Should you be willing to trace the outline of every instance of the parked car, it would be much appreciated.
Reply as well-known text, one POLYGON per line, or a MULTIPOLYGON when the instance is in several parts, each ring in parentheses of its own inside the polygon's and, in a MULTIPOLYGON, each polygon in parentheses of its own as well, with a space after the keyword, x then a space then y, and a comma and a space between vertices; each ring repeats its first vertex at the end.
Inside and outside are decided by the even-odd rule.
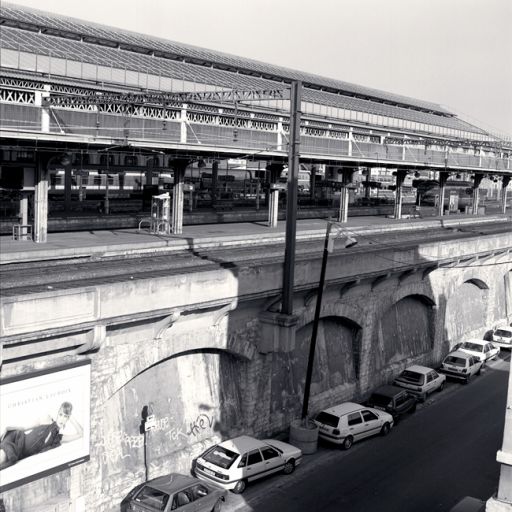
POLYGON ((418 365, 414 365, 407 368, 394 380, 393 384, 406 389, 411 393, 418 397, 419 400, 424 401, 429 394, 435 391, 442 391, 444 387, 446 379, 446 376, 441 374, 430 368, 418 365))
POLYGON ((495 346, 492 342, 487 341, 479 339, 471 339, 465 342, 464 342, 457 346, 457 350, 461 350, 470 354, 478 357, 484 364, 488 361, 498 356, 500 352, 500 348, 495 346))
POLYGON ((395 426, 403 414, 415 412, 417 404, 417 398, 404 389, 393 385, 386 385, 380 387, 373 392, 365 404, 366 405, 373 408, 384 411, 392 415, 395 426))
POLYGON ((447 376, 458 380, 462 380, 467 384, 474 375, 479 375, 484 362, 475 355, 461 350, 456 350, 456 351, 449 353, 444 359, 441 366, 440 371, 447 375, 447 376))
POLYGON ((394 424, 393 416, 387 412, 364 406, 356 403, 346 402, 327 409, 318 413, 314 421, 319 427, 319 437, 330 442, 338 445, 347 450, 351 447, 353 443, 367 437, 378 434, 387 435, 394 424))
POLYGON ((512 327, 506 327, 502 327, 495 329, 492 335, 492 341, 493 345, 506 349, 511 349, 512 345, 512 327))
POLYGON ((181 512, 219 512, 225 500, 227 492, 211 484, 202 482, 194 477, 176 473, 168 474, 148 481, 133 488, 123 500, 121 504, 121 512, 165 512, 177 510, 181 512))
POLYGON ((208 481, 239 494, 245 490, 247 482, 261 478, 277 472, 288 474, 292 473, 302 460, 302 453, 300 449, 281 441, 273 440, 258 440, 249 436, 240 436, 211 447, 198 457, 194 466, 194 474, 202 480, 208 481))

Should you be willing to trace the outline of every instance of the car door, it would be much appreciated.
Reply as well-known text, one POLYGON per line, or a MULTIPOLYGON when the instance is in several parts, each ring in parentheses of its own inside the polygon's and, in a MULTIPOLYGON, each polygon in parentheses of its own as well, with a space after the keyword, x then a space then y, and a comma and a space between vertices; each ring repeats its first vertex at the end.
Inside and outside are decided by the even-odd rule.
POLYGON ((363 410, 361 413, 363 420, 363 424, 365 431, 364 437, 371 436, 380 432, 382 422, 380 419, 376 414, 369 410, 363 410))
POLYGON ((211 492, 205 485, 201 484, 197 484, 192 487, 192 493, 194 497, 194 510, 199 511, 205 510, 209 511, 213 509, 215 505, 217 498, 214 492, 211 492))
POLYGON ((263 448, 262 447, 261 451, 263 458, 264 467, 267 474, 273 473, 279 471, 283 466, 284 462, 279 452, 275 448, 267 446, 263 448))
POLYGON ((351 413, 347 414, 347 420, 348 430, 350 434, 356 441, 365 437, 365 429, 364 425, 363 420, 359 411, 351 413))
MULTIPOLYGON (((397 415, 400 415, 405 413, 407 409, 408 405, 408 397, 407 393, 404 393, 399 395, 394 398, 394 408, 397 415)), ((364 413, 363 416, 364 418, 364 413)))
POLYGON ((264 463, 263 458, 259 449, 255 449, 247 453, 247 464, 244 470, 244 476, 250 481, 258 478, 263 476, 264 470, 264 463))
POLYGON ((479 370, 481 367, 483 363, 476 357, 471 357, 469 361, 470 366, 470 370, 469 371, 471 375, 475 375, 479 370))
POLYGON ((488 358, 491 359, 496 356, 499 351, 500 350, 491 343, 489 343, 487 344, 488 352, 488 358))
POLYGON ((437 374, 433 371, 432 371, 427 374, 426 379, 426 384, 425 388, 427 393, 428 394, 432 393, 435 390, 436 386, 436 378, 437 374))
POLYGON ((192 512, 196 510, 196 504, 194 501, 194 495, 192 487, 188 488, 180 491, 175 494, 172 501, 170 510, 175 510, 179 512, 192 512))

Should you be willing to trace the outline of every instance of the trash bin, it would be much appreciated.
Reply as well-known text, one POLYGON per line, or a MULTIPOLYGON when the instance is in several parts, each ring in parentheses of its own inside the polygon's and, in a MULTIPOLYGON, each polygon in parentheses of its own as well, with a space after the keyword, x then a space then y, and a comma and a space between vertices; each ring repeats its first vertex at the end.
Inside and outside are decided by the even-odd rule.
POLYGON ((478 209, 478 215, 485 215, 486 213, 486 206, 479 206, 478 209))

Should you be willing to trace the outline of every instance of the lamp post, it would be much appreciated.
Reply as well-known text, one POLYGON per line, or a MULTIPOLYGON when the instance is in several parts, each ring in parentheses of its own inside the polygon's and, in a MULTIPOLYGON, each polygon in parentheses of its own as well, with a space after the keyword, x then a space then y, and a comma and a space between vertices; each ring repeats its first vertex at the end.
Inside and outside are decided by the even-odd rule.
MULTIPOLYGON (((329 251, 332 252, 334 245, 334 240, 329 239, 333 225, 339 224, 329 219, 327 223, 326 233, 324 243, 323 253, 320 276, 318 288, 312 334, 311 338, 306 375, 302 413, 302 420, 307 419, 310 391, 317 337, 322 301, 323 293, 325 286, 325 277, 329 251)), ((357 240, 347 235, 346 236, 347 240, 345 244, 345 248, 349 248, 357 244, 357 240)))

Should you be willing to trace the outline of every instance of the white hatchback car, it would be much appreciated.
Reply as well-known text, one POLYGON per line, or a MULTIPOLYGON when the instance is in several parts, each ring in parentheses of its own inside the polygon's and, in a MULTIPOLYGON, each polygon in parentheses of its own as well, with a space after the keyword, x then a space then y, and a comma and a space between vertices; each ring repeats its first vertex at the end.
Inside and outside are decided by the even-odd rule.
POLYGON ((258 440, 249 436, 240 436, 211 447, 198 457, 194 466, 194 473, 199 479, 214 483, 222 488, 231 490, 238 495, 245 490, 246 483, 280 471, 286 474, 291 474, 302 459, 302 453, 300 449, 286 443, 275 440, 258 440))
POLYGON ((338 445, 347 450, 351 447, 354 442, 376 434, 387 435, 392 427, 394 423, 393 417, 389 413, 355 403, 348 402, 329 408, 318 413, 314 421, 319 427, 319 437, 338 445))
POLYGON ((483 364, 483 361, 476 356, 461 350, 457 350, 450 353, 443 360, 440 370, 448 376, 455 379, 462 380, 467 384, 468 384, 474 375, 480 375, 483 364))
POLYGON ((410 393, 415 395, 422 401, 426 400, 427 395, 435 391, 442 391, 444 387, 446 379, 445 375, 441 374, 430 368, 418 365, 414 365, 407 368, 394 380, 393 384, 401 387, 407 389, 410 393))
POLYGON ((495 329, 492 336, 492 343, 497 346, 501 348, 510 349, 512 348, 512 327, 505 326, 495 329))
POLYGON ((491 342, 480 339, 471 339, 467 341, 462 343, 455 348, 457 349, 475 356, 481 361, 485 364, 488 361, 498 356, 500 352, 500 348, 495 346, 491 342))

